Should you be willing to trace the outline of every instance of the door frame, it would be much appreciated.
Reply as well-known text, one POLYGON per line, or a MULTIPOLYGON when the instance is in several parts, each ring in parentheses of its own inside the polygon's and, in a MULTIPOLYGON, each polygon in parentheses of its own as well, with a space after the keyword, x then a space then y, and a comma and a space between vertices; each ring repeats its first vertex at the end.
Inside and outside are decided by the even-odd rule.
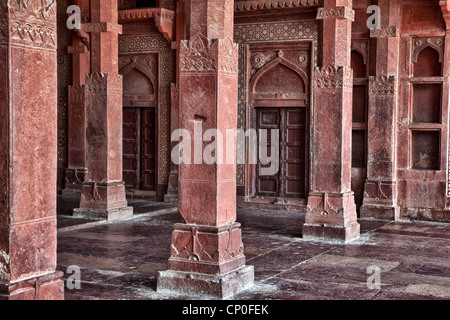
MULTIPOLYGON (((256 196, 257 180, 256 165, 253 165, 246 161, 245 168, 245 202, 252 203, 299 206, 302 208, 306 207, 307 199, 310 189, 311 157, 310 157, 312 129, 311 123, 312 109, 312 99, 313 77, 315 64, 314 61, 314 44, 312 40, 307 40, 303 41, 290 41, 279 43, 254 42, 245 44, 246 56, 246 81, 247 85, 246 96, 246 129, 257 129, 257 109, 262 107, 267 108, 306 108, 305 149, 305 199, 285 198, 281 199, 276 197, 262 196, 256 196), (265 72, 278 64, 282 64, 298 74, 303 80, 305 84, 305 93, 301 94, 288 96, 281 94, 274 96, 263 95, 255 92, 255 85, 260 78, 265 72), (279 51, 278 57, 266 63, 255 72, 251 59, 254 52, 266 51, 279 51), (308 64, 302 67, 284 58, 282 51, 295 50, 306 53, 308 64)), ((246 159, 250 159, 249 147, 246 147, 246 159)))

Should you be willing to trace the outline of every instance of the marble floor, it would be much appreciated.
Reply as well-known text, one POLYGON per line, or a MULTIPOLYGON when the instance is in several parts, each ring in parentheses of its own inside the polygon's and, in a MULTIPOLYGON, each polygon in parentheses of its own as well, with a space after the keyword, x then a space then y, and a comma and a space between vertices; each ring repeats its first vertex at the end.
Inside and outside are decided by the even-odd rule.
MULTIPOLYGON (((361 220, 361 238, 347 245, 306 241, 301 238, 301 229, 305 215, 284 212, 261 210, 238 210, 238 221, 242 223, 243 238, 248 265, 253 265, 255 269, 255 284, 253 288, 234 296, 234 300, 300 300, 343 299, 373 300, 412 299, 450 299, 450 224, 423 222, 396 222, 372 220, 361 220), (376 270, 380 271, 380 287, 372 286, 374 277, 370 278, 376 270)), ((81 289, 66 289, 65 296, 68 300, 90 299, 113 300, 168 300, 207 299, 201 296, 194 297, 177 294, 162 294, 155 291, 158 271, 166 270, 171 240, 172 224, 179 222, 175 207, 165 204, 134 199, 131 203, 135 208, 136 216, 132 219, 120 222, 110 223, 71 218, 67 215, 60 215, 58 225, 58 269, 66 272, 69 266, 79 266, 81 273, 81 289)))

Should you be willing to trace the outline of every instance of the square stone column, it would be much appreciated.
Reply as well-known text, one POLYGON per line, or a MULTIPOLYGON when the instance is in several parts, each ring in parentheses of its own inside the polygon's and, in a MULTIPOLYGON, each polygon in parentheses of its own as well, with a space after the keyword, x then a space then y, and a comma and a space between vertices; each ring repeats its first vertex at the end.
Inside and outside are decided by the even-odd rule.
POLYGON ((319 8, 317 18, 323 21, 322 67, 316 68, 314 76, 314 103, 313 107, 311 159, 312 159, 311 188, 308 198, 305 222, 303 229, 303 238, 315 240, 347 242, 359 237, 360 227, 358 223, 354 195, 351 189, 351 150, 353 73, 350 67, 351 24, 354 19, 354 12, 352 8, 352 1, 336 0, 324 0, 325 8, 319 8))
MULTIPOLYGON (((90 73, 90 35, 81 29, 72 31, 72 44, 68 49, 68 53, 72 55, 72 84, 68 88, 68 166, 65 170, 63 195, 81 194, 82 185, 87 175, 86 152, 86 89, 85 84, 86 74, 90 73)), ((87 0, 75 0, 74 4, 80 7, 82 16, 85 20, 89 12, 89 4, 87 0)))
POLYGON ((64 298, 64 284, 62 280, 62 272, 56 272, 56 234, 57 230, 56 213, 57 137, 57 57, 56 1, 49 4, 42 1, 12 1, 0 0, 0 7, 0 251, 0 300, 47 300, 64 298))
POLYGON ((91 23, 83 23, 83 31, 91 34, 91 73, 86 76, 85 86, 86 102, 86 160, 88 171, 87 176, 82 188, 80 208, 74 210, 74 215, 79 216, 112 220, 127 218, 133 216, 133 208, 127 206, 125 187, 122 177, 122 134, 123 129, 122 90, 122 78, 118 72, 118 36, 121 32, 122 27, 118 23, 118 14, 117 1, 111 0, 106 1, 92 0, 90 4, 91 23))
MULTIPOLYGON (((225 138, 227 130, 237 130, 238 45, 232 42, 233 18, 233 0, 192 0, 190 4, 190 40, 180 42, 180 72, 179 95, 180 102, 179 119, 180 128, 186 130, 191 136, 192 163, 181 163, 179 167, 179 192, 178 209, 183 222, 175 225, 172 237, 171 254, 168 265, 168 270, 160 273, 158 279, 158 291, 167 290, 193 294, 203 294, 226 298, 252 286, 254 281, 253 267, 245 265, 245 261, 240 224, 236 222, 236 156, 231 162, 219 161, 209 165, 204 157, 197 158, 194 150, 200 145, 202 155, 209 143, 203 142, 202 138, 207 130, 218 130, 225 138)), ((221 154, 217 150, 223 150, 224 160, 227 152, 236 152, 236 138, 217 142, 216 155, 221 154)))
POLYGON ((397 144, 396 131, 398 100, 399 54, 400 44, 399 27, 400 5, 399 1, 379 0, 378 4, 383 14, 382 29, 371 29, 371 37, 376 39, 376 75, 369 77, 368 144, 367 180, 365 185, 363 205, 360 210, 361 217, 388 219, 398 219, 400 211, 397 205, 397 169, 396 160, 397 144))

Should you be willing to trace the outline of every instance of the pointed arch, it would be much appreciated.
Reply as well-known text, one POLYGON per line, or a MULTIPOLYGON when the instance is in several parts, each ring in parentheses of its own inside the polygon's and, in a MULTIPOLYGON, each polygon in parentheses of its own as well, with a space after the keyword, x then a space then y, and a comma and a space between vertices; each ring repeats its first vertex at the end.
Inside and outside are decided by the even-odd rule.
MULTIPOLYGON (((252 93, 265 93, 263 92, 258 92, 255 90, 260 80, 264 78, 264 76, 268 74, 276 68, 282 66, 294 73, 301 79, 303 92, 299 91, 295 91, 298 93, 309 93, 309 81, 307 76, 305 72, 300 68, 294 64, 287 60, 281 57, 279 57, 267 64, 258 71, 252 78, 250 85, 250 89, 252 93)), ((275 85, 279 85, 281 83, 274 83, 275 85)), ((295 92, 293 92, 286 92, 291 94, 295 92)), ((276 92, 281 94, 284 92, 276 92)))

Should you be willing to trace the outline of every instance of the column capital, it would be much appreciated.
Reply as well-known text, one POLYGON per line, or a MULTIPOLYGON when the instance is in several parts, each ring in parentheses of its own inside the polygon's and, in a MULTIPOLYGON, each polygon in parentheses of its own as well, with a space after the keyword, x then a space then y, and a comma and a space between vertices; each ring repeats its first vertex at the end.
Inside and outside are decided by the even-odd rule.
POLYGON ((116 24, 118 23, 104 22, 99 22, 97 23, 83 23, 82 26, 82 30, 85 32, 89 33, 98 32, 96 33, 105 32, 113 32, 119 35, 123 34, 122 33, 122 25, 116 24))
POLYGON ((370 37, 373 38, 379 38, 398 37, 399 35, 398 28, 395 26, 390 26, 390 27, 378 29, 371 29, 370 32, 370 37))
POLYGON ((318 11, 316 19, 318 20, 322 20, 327 18, 344 19, 348 19, 352 21, 353 23, 355 20, 355 11, 349 6, 339 6, 335 8, 325 8, 323 7, 318 9, 318 11))
POLYGON ((373 95, 394 95, 396 92, 396 77, 392 75, 388 75, 382 74, 380 75, 374 76, 370 76, 369 79, 369 93, 373 95))

